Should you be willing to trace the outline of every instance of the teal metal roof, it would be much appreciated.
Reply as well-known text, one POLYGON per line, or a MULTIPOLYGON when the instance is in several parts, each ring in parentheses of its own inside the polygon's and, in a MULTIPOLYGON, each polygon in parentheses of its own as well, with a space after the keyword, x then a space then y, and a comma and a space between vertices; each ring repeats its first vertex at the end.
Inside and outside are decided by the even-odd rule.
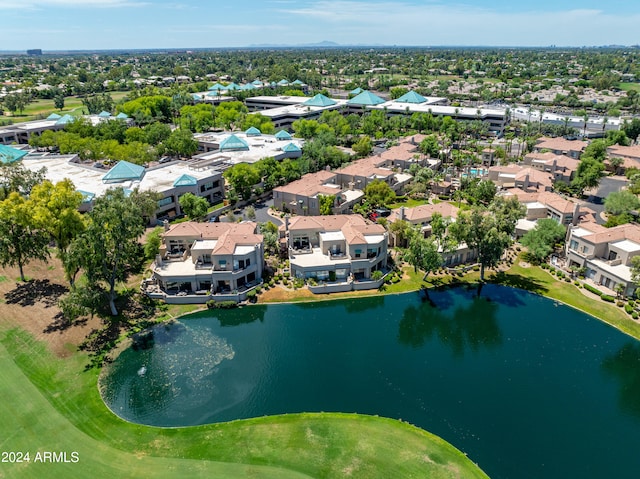
POLYGON ((105 118, 111 117, 111 113, 106 111, 101 111, 98 115, 98 117, 105 118))
POLYGON ((0 163, 5 164, 13 163, 21 159, 28 154, 28 152, 16 149, 9 146, 1 145, 0 143, 0 163))
POLYGON ((285 79, 281 79, 277 84, 279 86, 285 86, 289 85, 289 81, 285 79))
POLYGON ((198 180, 190 175, 184 174, 174 181, 173 185, 174 187, 185 186, 196 186, 198 180))
POLYGON ((244 132, 248 136, 261 136, 262 134, 262 132, 257 128, 252 126, 244 132))
POLYGON ((257 87, 261 86, 264 84, 261 81, 256 79, 256 80, 253 81, 252 84, 257 87))
POLYGON ((303 103, 306 106, 323 107, 335 105, 337 102, 329 98, 322 94, 318 94, 303 103))
POLYGON ((47 120, 59 120, 61 117, 62 116, 55 113, 51 113, 46 119, 47 120))
POLYGON ((65 124, 67 124, 73 122, 75 119, 76 118, 68 114, 63 115, 60 119, 56 121, 56 125, 65 124))
POLYGON ((256 88, 252 83, 248 83, 242 86, 241 85, 241 89, 246 91, 248 90, 252 90, 256 88))
POLYGON ((237 84, 233 82, 224 87, 225 90, 239 90, 241 89, 240 85, 237 84))
POLYGON ((129 119, 129 116, 126 114, 122 112, 117 114, 115 118, 118 119, 129 119))
POLYGON ((372 93, 368 91, 364 91, 359 94, 353 98, 347 101, 348 104, 353 105, 377 105, 385 102, 385 100, 372 93))
POLYGON ((76 191, 82 194, 82 203, 90 203, 96 197, 95 193, 85 191, 81 190, 76 191))
POLYGON ((297 79, 291 83, 293 84, 291 85, 304 85, 304 84, 301 80, 297 79))
POLYGON ((195 93, 192 93, 191 95, 193 99, 193 100, 197 101, 201 101, 202 100, 202 96, 199 95, 195 93))
POLYGON ((219 83, 215 83, 215 84, 208 88, 208 90, 213 91, 217 91, 226 89, 224 86, 219 83))
POLYGON ((410 91, 403 95, 399 98, 395 100, 396 102, 417 104, 426 102, 427 100, 426 98, 419 94, 414 91, 410 91))
POLYGON ((241 139, 234 134, 232 134, 227 138, 220 143, 220 151, 237 150, 245 150, 245 151, 249 150, 249 146, 247 142, 241 139))
POLYGON ((297 145, 293 143, 290 143, 282 147, 282 151, 290 153, 293 152, 300 152, 301 150, 297 145))
POLYGON ((275 138, 279 140, 291 140, 292 138, 292 136, 285 130, 280 130, 275 134, 275 138))
POLYGON ((358 87, 357 88, 349 92, 350 95, 357 95, 363 92, 364 90, 362 88, 358 87))
POLYGON ((213 91, 206 93, 206 96, 209 97, 218 97, 220 95, 220 91, 219 90, 217 91, 213 91))
POLYGON ((122 160, 117 163, 102 179, 103 183, 117 182, 121 182, 129 180, 140 180, 144 175, 146 169, 142 166, 138 165, 122 160))

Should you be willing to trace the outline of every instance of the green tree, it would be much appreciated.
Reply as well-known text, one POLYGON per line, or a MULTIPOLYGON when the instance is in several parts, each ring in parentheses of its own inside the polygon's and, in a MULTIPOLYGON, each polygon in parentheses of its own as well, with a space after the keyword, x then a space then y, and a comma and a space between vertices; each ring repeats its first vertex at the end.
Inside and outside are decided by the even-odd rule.
POLYGON ((406 261, 414 267, 414 271, 420 270, 424 271, 423 282, 431 272, 442 265, 442 258, 438 251, 438 247, 432 238, 425 238, 422 233, 419 227, 410 228, 408 249, 405 257, 406 261))
POLYGON ((65 98, 64 94, 60 92, 61 93, 56 94, 53 99, 55 108, 59 109, 57 110, 61 110, 64 108, 65 102, 65 98))
POLYGON ((43 230, 55 241, 57 248, 57 254, 63 265, 67 277, 72 287, 74 284, 74 278, 78 268, 68 256, 68 252, 71 242, 86 228, 83 216, 79 213, 78 209, 82 202, 82 194, 77 191, 71 180, 66 179, 53 185, 48 179, 33 187, 30 197, 33 207, 34 218, 43 230))
POLYGON ((223 175, 227 181, 231 184, 232 188, 246 200, 251 197, 251 188, 260 181, 260 176, 256 167, 245 163, 239 163, 224 171, 223 175))
POLYGON ((611 192, 604 201, 605 210, 608 214, 615 215, 628 214, 633 210, 637 210, 640 206, 640 200, 637 195, 627 190, 620 190, 622 191, 611 192))
POLYGON ((524 217, 525 209, 515 198, 507 200, 498 197, 490 206, 488 210, 480 207, 474 207, 469 211, 462 212, 458 217, 457 221, 449 227, 450 232, 455 240, 459 243, 466 243, 469 249, 476 251, 481 265, 480 278, 483 282, 486 267, 496 267, 506 248, 511 245, 511 236, 515 231, 515 226, 518 219, 524 217))
POLYGON ((146 218, 156 210, 157 194, 141 193, 136 190, 127 197, 123 188, 112 188, 96 200, 93 208, 88 214, 88 223, 84 232, 74 240, 70 248, 70 253, 84 272, 87 280, 87 288, 93 291, 100 291, 105 284, 107 288, 107 298, 112 316, 118 316, 115 301, 117 297, 116 284, 125 281, 141 262, 142 248, 138 241, 145 230, 146 218))
POLYGON ((392 87, 390 90, 390 96, 392 100, 394 100, 401 97, 408 92, 407 88, 401 87, 392 87))
POLYGON ((319 209, 321 215, 329 215, 333 214, 333 208, 335 201, 335 195, 318 195, 319 209))
POLYGON ((366 200, 372 205, 377 206, 385 206, 395 201, 396 195, 392 188, 384 181, 379 179, 375 179, 365 187, 364 191, 366 200))
POLYGON ((361 136, 356 143, 353 144, 352 148, 356 155, 361 158, 370 155, 373 149, 373 145, 370 138, 367 136, 361 136))
POLYGON ((190 157, 197 151, 198 145, 197 141, 193 138, 192 134, 188 129, 178 128, 172 132, 166 140, 162 144, 167 154, 174 157, 190 157))
POLYGON ((184 193, 179 199, 180 206, 184 213, 188 216, 190 220, 201 221, 206 215, 208 211, 209 205, 208 201, 205 198, 197 196, 192 193, 184 193))
POLYGON ((109 112, 113 111, 114 106, 114 102, 111 96, 107 93, 102 93, 104 94, 90 95, 82 99, 82 104, 86 107, 89 114, 97 114, 103 111, 107 111, 109 112))
POLYGON ((423 139, 419 146, 419 150, 424 154, 432 158, 438 158, 440 151, 440 146, 437 139, 436 135, 430 135, 423 139))
POLYGON ((575 191, 577 195, 583 195, 585 190, 597 187, 604 173, 605 167, 603 162, 587 156, 582 158, 579 163, 575 176, 571 183, 571 187, 575 191))
POLYGON ((163 227, 155 227, 147 236, 146 241, 144 245, 144 249, 145 257, 149 260, 154 260, 159 251, 161 244, 161 238, 163 231, 163 227))
POLYGON ((273 222, 269 221, 268 222, 261 224, 259 228, 260 232, 263 236, 263 240, 265 247, 265 251, 271 254, 278 254, 278 228, 273 222))
POLYGON ((535 228, 526 233, 520 240, 521 244, 528 248, 529 257, 533 259, 535 263, 542 263, 553 251, 555 245, 563 240, 566 232, 565 227, 553 219, 548 218, 544 218, 537 221, 535 228))
POLYGON ((0 200, 5 199, 12 192, 16 192, 25 197, 30 194, 34 186, 45 180, 46 167, 34 172, 28 169, 21 163, 0 165, 0 200))
POLYGON ((34 204, 16 192, 11 192, 7 198, 0 203, 0 266, 18 266, 21 280, 25 281, 23 266, 32 260, 46 260, 49 256, 48 242, 49 238, 46 232, 40 228, 34 216, 34 204))

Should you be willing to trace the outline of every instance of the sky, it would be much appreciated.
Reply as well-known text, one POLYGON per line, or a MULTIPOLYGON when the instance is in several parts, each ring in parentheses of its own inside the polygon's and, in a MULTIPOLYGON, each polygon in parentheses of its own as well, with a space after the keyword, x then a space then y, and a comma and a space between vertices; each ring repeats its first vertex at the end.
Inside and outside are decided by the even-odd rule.
POLYGON ((640 0, 484 0, 472 1, 406 0, 396 2, 385 0, 113 0, 0 0, 0 51, 23 51, 32 47, 46 50, 72 50, 240 47, 254 45, 300 45, 329 41, 344 45, 464 46, 587 46, 640 44, 640 0))

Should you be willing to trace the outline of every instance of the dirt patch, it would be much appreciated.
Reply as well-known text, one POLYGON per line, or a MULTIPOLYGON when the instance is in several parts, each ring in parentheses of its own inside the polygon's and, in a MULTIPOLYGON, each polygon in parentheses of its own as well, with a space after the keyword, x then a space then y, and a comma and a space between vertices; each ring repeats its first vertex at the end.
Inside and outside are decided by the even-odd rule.
POLYGON ((89 319, 69 325, 62 317, 58 305, 59 298, 68 291, 68 285, 64 277, 62 266, 57 258, 51 258, 48 262, 35 261, 26 265, 25 272, 28 277, 33 279, 26 282, 20 282, 18 270, 14 268, 0 268, 0 322, 5 326, 11 327, 18 326, 33 334, 37 339, 46 342, 54 353, 61 357, 69 356, 92 331, 101 327, 101 321, 97 318, 89 319))
POLYGON ((310 299, 319 297, 305 288, 296 290, 286 288, 276 285, 276 286, 267 290, 263 290, 259 297, 258 301, 259 303, 274 302, 287 302, 301 298, 305 298, 310 299))

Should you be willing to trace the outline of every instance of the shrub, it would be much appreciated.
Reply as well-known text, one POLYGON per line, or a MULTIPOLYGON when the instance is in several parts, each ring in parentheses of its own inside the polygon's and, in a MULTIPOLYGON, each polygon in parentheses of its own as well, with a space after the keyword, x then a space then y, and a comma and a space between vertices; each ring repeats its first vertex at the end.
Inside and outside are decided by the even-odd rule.
POLYGON ((603 295, 602 293, 601 298, 603 301, 613 303, 615 300, 616 299, 612 296, 604 294, 603 295))
POLYGON ((594 287, 588 284, 585 284, 584 287, 586 290, 591 292, 596 295, 601 296, 603 295, 603 293, 594 287))
POLYGON ((246 299, 251 302, 255 302, 257 299, 257 290, 255 289, 251 289, 253 290, 248 291, 246 295, 246 299))
POLYGON ((392 278, 392 283, 396 284, 396 283, 400 282, 401 278, 397 276, 396 276, 392 278))
POLYGON ((617 301, 616 304, 617 307, 623 307, 624 305, 625 304, 621 301, 617 301))
POLYGON ((209 309, 229 309, 237 307, 239 305, 234 301, 221 301, 209 300, 206 304, 209 309))
POLYGON ((569 283, 571 282, 571 278, 567 277, 564 278, 565 282, 569 283))
POLYGON ((574 281, 574 285, 579 287, 580 286, 580 282, 578 281, 574 281))
POLYGON ((632 318, 636 320, 638 319, 638 313, 634 311, 632 314, 632 318))
POLYGON ((627 304, 627 305, 624 306, 625 312, 628 314, 633 314, 633 307, 627 304))
POLYGON ((634 307, 635 305, 635 301, 633 300, 629 300, 628 302, 629 306, 634 307))
POLYGON ((375 270, 371 275, 371 279, 375 281, 376 281, 380 280, 383 276, 383 275, 382 271, 378 270, 375 270))
POLYGON ((329 272, 329 281, 333 282, 336 281, 336 272, 332 270, 330 271, 329 272))
POLYGON ((308 284, 311 286, 316 286, 318 284, 316 278, 309 278, 308 280, 308 284))

